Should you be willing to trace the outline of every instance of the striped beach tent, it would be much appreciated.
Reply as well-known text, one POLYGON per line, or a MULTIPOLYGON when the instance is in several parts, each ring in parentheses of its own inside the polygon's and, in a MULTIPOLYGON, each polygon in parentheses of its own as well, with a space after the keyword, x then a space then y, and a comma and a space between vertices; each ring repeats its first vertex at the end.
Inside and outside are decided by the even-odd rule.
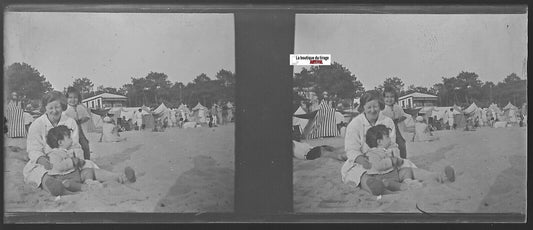
POLYGON ((322 101, 316 114, 314 118, 309 122, 304 130, 304 136, 308 139, 314 139, 324 137, 330 137, 339 136, 340 134, 337 128, 335 114, 335 110, 328 105, 325 101, 322 101))
POLYGON ((10 101, 5 108, 5 116, 7 120, 7 125, 8 131, 7 133, 8 137, 26 137, 26 131, 24 123, 24 112, 21 105, 21 102, 10 101))

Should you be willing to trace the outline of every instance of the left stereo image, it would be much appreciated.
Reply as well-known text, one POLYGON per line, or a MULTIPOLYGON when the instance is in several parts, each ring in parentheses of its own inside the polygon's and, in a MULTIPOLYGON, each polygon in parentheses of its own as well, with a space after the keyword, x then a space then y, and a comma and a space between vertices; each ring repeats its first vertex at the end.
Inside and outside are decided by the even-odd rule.
POLYGON ((230 13, 43 12, 11 11, 7 8, 4 19, 4 148, 5 152, 4 189, 5 212, 156 212, 175 213, 234 212, 235 96, 235 45, 234 16, 230 13))

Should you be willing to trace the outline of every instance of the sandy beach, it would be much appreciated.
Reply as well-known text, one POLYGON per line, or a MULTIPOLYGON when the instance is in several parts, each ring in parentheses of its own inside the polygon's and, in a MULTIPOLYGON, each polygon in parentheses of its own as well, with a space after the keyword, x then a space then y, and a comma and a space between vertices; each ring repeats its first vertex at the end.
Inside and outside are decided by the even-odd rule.
POLYGON ((150 212, 233 212, 234 168, 234 123, 212 129, 207 127, 191 129, 168 128, 165 132, 137 131, 122 132, 121 136, 127 137, 127 141, 115 143, 98 143, 99 134, 89 132, 88 136, 92 153, 91 158, 99 167, 115 172, 122 172, 127 165, 137 170, 137 182, 125 185, 110 182, 90 187, 85 191, 70 195, 54 197, 39 189, 34 189, 23 183, 22 169, 25 164, 21 157, 28 154, 25 152, 26 138, 5 138, 4 203, 6 212, 150 212))
MULTIPOLYGON (((481 127, 476 131, 454 131, 446 130, 433 132, 440 140, 432 142, 410 142, 408 137, 412 137, 412 134, 403 135, 407 141, 408 158, 420 168, 430 171, 441 172, 446 165, 453 165, 456 171, 456 181, 452 183, 423 183, 421 187, 412 187, 405 191, 384 195, 380 199, 351 185, 342 184, 340 176, 340 168, 343 162, 325 158, 309 161, 295 159, 293 179, 294 187, 294 212, 397 212, 418 213, 422 211, 430 213, 526 213, 527 153, 527 127, 493 128, 481 127)), ((343 146, 343 138, 337 137, 312 140, 306 141, 312 145, 330 145, 336 147, 343 146)))

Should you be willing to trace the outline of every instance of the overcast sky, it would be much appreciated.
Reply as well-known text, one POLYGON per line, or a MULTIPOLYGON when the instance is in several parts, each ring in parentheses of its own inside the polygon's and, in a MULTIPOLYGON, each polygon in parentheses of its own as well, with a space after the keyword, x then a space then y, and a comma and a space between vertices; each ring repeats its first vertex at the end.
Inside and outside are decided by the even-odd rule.
MULTIPOLYGON (((371 89, 380 84, 388 77, 396 76, 402 78, 406 87, 411 84, 428 87, 442 81, 440 77, 453 77, 464 71, 477 73, 482 81, 500 82, 508 75, 513 72, 522 78, 523 61, 527 56, 527 15, 394 15, 375 14, 371 15, 318 15, 298 14, 296 18, 295 54, 332 54, 332 61, 338 62, 349 69, 363 84, 366 89, 371 89)), ((300 72, 302 67, 295 67, 294 72, 300 72)))
POLYGON ((4 52, 6 66, 16 62, 24 62, 30 64, 46 77, 55 89, 61 90, 72 83, 74 78, 87 77, 94 83, 95 88, 100 85, 118 87, 131 82, 130 77, 145 77, 150 71, 166 73, 172 83, 178 81, 188 83, 201 73, 205 73, 212 79, 221 68, 235 72, 234 29, 233 14, 166 14, 102 13, 50 13, 34 12, 30 13, 9 12, 5 14, 4 52))

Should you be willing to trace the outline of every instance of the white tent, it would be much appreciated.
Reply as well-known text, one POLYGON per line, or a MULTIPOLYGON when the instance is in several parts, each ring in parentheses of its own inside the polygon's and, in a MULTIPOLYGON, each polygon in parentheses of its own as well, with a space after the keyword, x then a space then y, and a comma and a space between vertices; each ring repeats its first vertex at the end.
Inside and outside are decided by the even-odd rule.
POLYGON ((454 114, 461 114, 462 112, 461 106, 460 108, 459 106, 454 104, 453 106, 454 112, 453 110, 454 114))
MULTIPOLYGON (((303 133, 303 131, 306 126, 308 122, 308 120, 306 119, 295 117, 293 115, 293 126, 299 125, 300 133, 303 133)), ((306 113, 301 106, 295 111, 294 115, 299 115, 306 114, 306 113)))
POLYGON ((177 108, 178 113, 179 112, 183 112, 182 111, 186 113, 189 113, 190 111, 188 107, 186 105, 182 104, 177 108))
POLYGON ((103 120, 101 116, 97 114, 90 112, 91 117, 90 121, 88 123, 88 132, 100 132, 102 129, 103 124, 103 120))
POLYGON ((343 114, 339 112, 335 112, 336 125, 337 124, 341 124, 339 123, 345 122, 345 118, 343 114))
POLYGON ((205 123, 206 121, 207 116, 208 108, 199 103, 192 109, 193 113, 193 119, 197 122, 201 123, 205 123))
POLYGON ((438 121, 439 120, 442 119, 447 121, 447 111, 449 111, 451 107, 434 107, 434 111, 432 113, 433 118, 435 116, 436 116, 438 121))
POLYGON ((514 123, 518 122, 517 113, 518 108, 509 102, 503 109, 504 109, 504 120, 514 123))
POLYGON ((508 104, 503 108, 504 110, 513 109, 517 109, 517 107, 512 104, 510 103, 512 102, 508 102, 508 104))
POLYGON ((182 104, 178 107, 177 111, 178 115, 179 118, 183 118, 183 120, 185 120, 189 119, 190 110, 189 109, 186 105, 182 104))
POLYGON ((121 117, 125 117, 126 120, 134 119, 134 114, 139 111, 137 110, 141 107, 124 107, 123 110, 125 110, 121 113, 121 117))
POLYGON ((463 110, 464 113, 466 114, 473 115, 471 114, 476 113, 479 108, 474 102, 470 105, 470 106, 463 110))
POLYGON ((423 115, 426 116, 432 116, 432 112, 434 111, 434 107, 432 106, 425 106, 427 107, 422 107, 419 111, 418 113, 423 115))
POLYGON ((164 103, 161 103, 153 112, 156 116, 165 115, 168 111, 169 110, 168 107, 166 107, 164 103))

